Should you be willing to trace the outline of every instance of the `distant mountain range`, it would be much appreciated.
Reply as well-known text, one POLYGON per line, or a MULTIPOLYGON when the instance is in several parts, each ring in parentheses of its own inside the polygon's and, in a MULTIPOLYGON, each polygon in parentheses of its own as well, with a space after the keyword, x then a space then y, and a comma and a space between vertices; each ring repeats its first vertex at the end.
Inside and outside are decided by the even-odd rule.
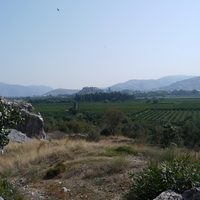
POLYGON ((42 95, 46 96, 50 96, 51 94, 51 96, 66 95, 71 95, 79 92, 80 90, 66 89, 59 88, 59 89, 52 90, 42 95))
POLYGON ((132 90, 137 91, 135 90, 141 91, 156 90, 161 88, 162 87, 168 86, 172 84, 178 82, 176 81, 180 81, 192 78, 195 76, 190 76, 178 75, 176 76, 166 76, 158 79, 140 80, 135 79, 127 81, 128 82, 120 83, 116 84, 110 87, 111 90, 114 91, 132 90))
POLYGON ((7 84, 0 82, 0 96, 7 97, 20 97, 33 96, 37 96, 42 95, 47 92, 53 90, 51 87, 45 86, 36 86, 34 85, 30 86, 26 86, 11 84, 7 84))
POLYGON ((196 90, 200 90, 200 76, 196 76, 198 77, 195 77, 188 79, 180 81, 178 81, 174 83, 171 84, 171 85, 164 87, 163 87, 160 89, 167 90, 171 90, 169 91, 176 90, 181 90, 181 89, 190 91, 196 89, 196 90))
MULTIPOLYGON (((142 80, 134 79, 123 83, 119 83, 103 89, 105 90, 103 91, 107 91, 108 89, 112 91, 122 91, 127 90, 134 91, 138 90, 139 91, 162 90, 181 90, 179 89, 188 90, 194 90, 192 89, 200 90, 200 76, 190 76, 178 75, 176 76, 167 76, 157 79, 142 80)), ((101 92, 104 90, 99 88, 93 87, 85 87, 84 86, 82 90, 62 89, 57 89, 53 90, 51 87, 45 86, 30 86, 14 85, 2 83, 0 83, 0 96, 9 97, 16 97, 39 96, 50 96, 67 95, 71 95, 76 93, 81 94, 93 93, 97 92, 101 92)))

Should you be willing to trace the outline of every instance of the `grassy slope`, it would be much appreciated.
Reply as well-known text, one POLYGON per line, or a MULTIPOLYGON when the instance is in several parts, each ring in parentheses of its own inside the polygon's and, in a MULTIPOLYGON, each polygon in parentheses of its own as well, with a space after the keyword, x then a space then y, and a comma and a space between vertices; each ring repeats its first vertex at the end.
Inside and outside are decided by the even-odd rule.
POLYGON ((6 151, 4 155, 0 157, 0 175, 7 178, 19 186, 24 195, 24 199, 29 199, 35 194, 34 199, 40 199, 38 196, 48 197, 48 199, 89 199, 93 200, 108 199, 121 199, 126 192, 130 183, 129 172, 135 172, 140 170, 146 165, 146 161, 151 159, 155 160, 170 159, 177 153, 175 150, 162 150, 134 144, 132 140, 121 137, 110 138, 106 138, 97 143, 93 143, 80 140, 71 140, 67 139, 47 141, 36 141, 29 143, 11 143, 6 147, 6 151), (55 167, 58 163, 62 163, 65 167, 65 170, 63 170, 54 177, 49 179, 45 176, 49 170, 55 169, 55 167), (63 186, 71 191, 66 192, 62 192, 63 186))
POLYGON ((21 144, 17 143, 11 143, 6 147, 6 151, 4 155, 0 157, 0 176, 8 178, 19 185, 20 185, 21 189, 26 195, 25 199, 30 199, 30 192, 36 192, 36 189, 43 196, 49 197, 53 199, 121 199, 128 188, 129 182, 128 172, 140 169, 145 163, 141 157, 137 155, 137 152, 126 152, 116 150, 119 146, 130 145, 130 140, 119 137, 102 140, 98 143, 92 143, 81 140, 71 140, 67 139, 47 141, 33 141, 35 142, 21 144), (66 169, 51 179, 45 178, 46 173, 51 169, 54 169, 57 163, 63 163, 66 169), (71 190, 65 193, 61 191, 63 187, 71 190), (24 185, 29 185, 25 190, 24 185))

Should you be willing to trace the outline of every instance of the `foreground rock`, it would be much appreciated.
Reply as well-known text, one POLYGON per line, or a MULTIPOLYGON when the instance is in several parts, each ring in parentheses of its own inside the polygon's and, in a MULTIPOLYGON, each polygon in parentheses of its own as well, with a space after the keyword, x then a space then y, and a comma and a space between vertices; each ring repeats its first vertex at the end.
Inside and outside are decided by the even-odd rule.
POLYGON ((19 100, 10 100, 3 98, 1 98, 1 100, 6 107, 11 108, 18 108, 20 111, 25 120, 23 124, 18 124, 13 128, 23 133, 28 137, 33 138, 45 138, 46 136, 46 134, 44 132, 44 122, 42 116, 41 117, 40 113, 33 113, 34 108, 33 107, 31 104, 26 102, 27 101, 19 100))
POLYGON ((21 113, 24 118, 25 118, 25 122, 22 124, 18 124, 15 128, 16 130, 21 131, 21 132, 26 134, 28 137, 33 138, 33 137, 38 138, 44 138, 45 134, 44 133, 43 126, 44 128, 44 122, 42 116, 38 113, 39 114, 32 113, 27 110, 23 109, 21 109, 21 113))
POLYGON ((168 190, 162 193, 157 197, 153 200, 170 200, 168 199, 173 200, 200 200, 200 188, 193 188, 191 189, 186 191, 182 194, 178 194, 170 190, 168 190))
POLYGON ((8 136, 8 137, 10 141, 22 143, 23 142, 30 142, 34 139, 32 139, 28 137, 24 134, 19 131, 18 131, 14 129, 12 129, 8 136))

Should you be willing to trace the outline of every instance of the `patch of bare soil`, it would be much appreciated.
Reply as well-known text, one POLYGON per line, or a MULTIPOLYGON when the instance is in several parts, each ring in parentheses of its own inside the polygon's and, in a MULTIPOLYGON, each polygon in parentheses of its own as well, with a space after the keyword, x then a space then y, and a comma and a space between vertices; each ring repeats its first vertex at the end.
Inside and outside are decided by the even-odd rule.
POLYGON ((82 162, 79 160, 76 164, 74 160, 73 163, 67 162, 69 166, 68 170, 52 179, 29 182, 29 183, 22 179, 17 180, 20 187, 22 192, 25 194, 27 199, 53 199, 57 200, 62 199, 79 200, 77 199, 94 200, 106 200, 104 199, 113 200, 118 200, 122 199, 127 190, 130 183, 129 172, 140 170, 140 168, 144 166, 144 161, 140 157, 132 156, 128 156, 121 162, 125 162, 124 166, 115 166, 117 162, 116 158, 100 158, 95 161, 91 159, 92 165, 87 159, 88 164, 82 162), (20 180, 22 181, 20 186, 20 180))

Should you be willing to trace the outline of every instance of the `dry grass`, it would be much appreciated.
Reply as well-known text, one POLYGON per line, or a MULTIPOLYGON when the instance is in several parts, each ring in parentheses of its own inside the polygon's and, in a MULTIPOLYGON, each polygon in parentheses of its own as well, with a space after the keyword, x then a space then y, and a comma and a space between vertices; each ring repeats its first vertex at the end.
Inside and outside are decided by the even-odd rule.
POLYGON ((56 164, 59 160, 63 160, 74 159, 77 154, 83 154, 88 152, 92 152, 94 154, 99 148, 100 150, 99 144, 88 143, 85 141, 71 141, 67 140, 51 141, 40 141, 36 140, 30 143, 14 143, 10 142, 6 149, 4 156, 0 156, 0 172, 4 172, 6 170, 11 171, 15 170, 19 171, 23 171, 25 167, 26 168, 29 168, 30 166, 39 164, 43 162, 48 162, 46 163, 54 164, 51 162, 56 162, 56 164))
MULTIPOLYGON (((82 140, 71 140, 67 139, 47 141, 42 141, 36 140, 29 143, 14 143, 10 142, 8 146, 6 146, 5 154, 0 157, 0 176, 8 178, 16 182, 22 178, 25 183, 29 185, 26 190, 34 191, 39 190, 52 199, 114 199, 120 199, 126 191, 130 182, 128 172, 141 170, 146 164, 147 159, 157 161, 165 159, 171 159, 176 155, 180 153, 180 150, 174 149, 176 148, 163 150, 157 148, 134 144, 133 141, 123 137, 109 137, 111 138, 106 138, 97 143, 89 142, 82 140), (44 178, 48 170, 53 169, 59 163, 65 164, 65 170, 59 173, 51 179, 46 179, 44 178), (130 146, 134 149, 134 154, 122 154, 114 151, 119 147, 130 146), (70 192, 64 193, 61 190, 62 187, 70 188, 70 192), (113 154, 109 152, 116 152, 113 154)), ((30 199, 30 195, 25 195, 25 199, 30 199)))

